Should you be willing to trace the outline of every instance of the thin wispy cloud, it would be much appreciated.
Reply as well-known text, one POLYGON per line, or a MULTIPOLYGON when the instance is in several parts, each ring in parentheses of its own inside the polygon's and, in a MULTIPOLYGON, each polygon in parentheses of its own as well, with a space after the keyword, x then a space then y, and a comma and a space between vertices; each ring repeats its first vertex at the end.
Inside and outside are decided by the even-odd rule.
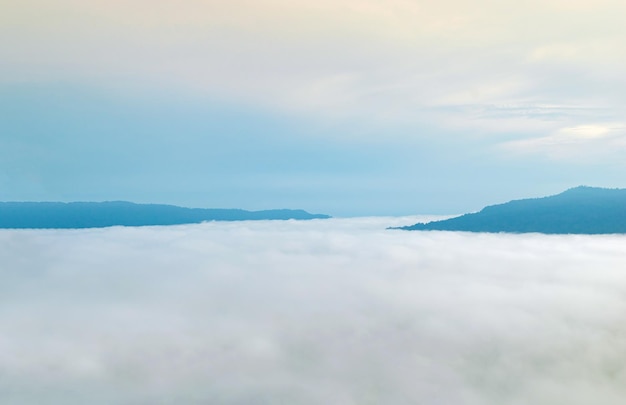
POLYGON ((622 155, 626 146, 626 125, 622 123, 601 123, 563 128, 549 135, 536 138, 511 141, 501 145, 504 149, 514 153, 543 155, 553 159, 582 160, 592 161, 603 158, 615 158, 622 155))
POLYGON ((604 107, 623 101, 618 93, 605 91, 590 98, 586 90, 611 83, 618 90, 624 85, 618 74, 626 61, 617 50, 626 34, 618 17, 625 11, 621 2, 580 2, 573 5, 558 1, 521 3, 481 1, 470 4, 455 0, 434 3, 421 1, 343 1, 302 2, 268 1, 253 3, 244 1, 224 2, 183 1, 176 4, 160 1, 124 3, 95 1, 83 3, 67 0, 48 4, 32 0, 3 6, 5 18, 20 23, 4 23, 7 33, 20 36, 20 44, 5 38, 2 54, 8 62, 3 69, 4 82, 15 80, 65 80, 78 77, 87 82, 104 82, 119 92, 134 82, 144 87, 163 86, 305 114, 351 117, 369 115, 368 119, 390 117, 428 121, 428 116, 415 115, 416 109, 436 105, 524 103, 540 108, 545 104, 587 104, 604 107))

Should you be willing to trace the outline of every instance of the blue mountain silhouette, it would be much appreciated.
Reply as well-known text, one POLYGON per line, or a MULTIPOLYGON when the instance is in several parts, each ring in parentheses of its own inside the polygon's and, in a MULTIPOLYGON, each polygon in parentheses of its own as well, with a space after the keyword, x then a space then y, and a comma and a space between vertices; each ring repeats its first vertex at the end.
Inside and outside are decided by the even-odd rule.
POLYGON ((417 224, 399 228, 406 230, 430 230, 484 232, 501 232, 520 233, 535 232, 549 234, 597 234, 626 233, 626 189, 610 189, 580 186, 568 190, 560 194, 542 198, 515 200, 503 204, 488 206, 478 212, 444 220, 417 224))
POLYGON ((187 208, 170 205, 152 204, 138 204, 121 201, 110 202, 73 202, 69 203, 51 202, 0 202, 0 228, 84 228, 105 227, 121 225, 127 226, 168 225, 198 223, 205 221, 271 220, 278 220, 295 219, 304 220, 320 218, 330 218, 326 215, 312 214, 302 210, 291 210, 285 209, 257 211, 249 211, 238 209, 215 209, 187 208))

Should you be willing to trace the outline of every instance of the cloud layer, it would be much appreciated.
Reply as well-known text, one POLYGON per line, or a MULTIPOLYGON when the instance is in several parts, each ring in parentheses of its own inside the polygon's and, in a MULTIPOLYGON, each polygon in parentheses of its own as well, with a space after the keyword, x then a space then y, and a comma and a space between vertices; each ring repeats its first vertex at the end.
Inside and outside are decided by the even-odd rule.
POLYGON ((433 404, 620 404, 626 394, 626 284, 624 236, 572 236, 504 235, 386 231, 385 226, 414 223, 417 219, 368 218, 302 222, 207 223, 193 226, 60 231, 1 231, 0 342, 0 401, 9 404, 151 403, 306 404, 428 403, 433 404))

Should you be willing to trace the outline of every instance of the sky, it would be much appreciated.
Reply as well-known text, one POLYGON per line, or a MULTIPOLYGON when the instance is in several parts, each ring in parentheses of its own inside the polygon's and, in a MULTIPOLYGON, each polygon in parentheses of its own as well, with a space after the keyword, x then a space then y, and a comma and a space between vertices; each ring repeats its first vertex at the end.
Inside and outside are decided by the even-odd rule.
POLYGON ((512 199, 553 194, 578 185, 625 188, 626 110, 626 28, 622 22, 626 3, 612 0, 442 1, 396 0, 263 0, 259 1, 71 0, 0 1, 0 201, 87 201, 124 200, 189 206, 255 209, 296 208, 338 216, 428 214, 458 214, 512 199))
POLYGON ((624 235, 558 235, 388 231, 385 227, 411 224, 428 218, 360 218, 300 221, 217 222, 183 226, 65 230, 0 230, 0 325, 0 401, 4 404, 252 404, 392 404, 483 405, 623 404, 626 393, 626 294, 624 235))

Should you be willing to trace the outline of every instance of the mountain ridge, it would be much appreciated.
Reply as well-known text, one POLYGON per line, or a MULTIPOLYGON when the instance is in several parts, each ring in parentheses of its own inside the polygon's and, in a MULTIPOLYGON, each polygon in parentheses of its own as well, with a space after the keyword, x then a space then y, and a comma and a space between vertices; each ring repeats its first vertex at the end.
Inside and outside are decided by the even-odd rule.
POLYGON ((551 234, 599 234, 626 233, 626 189, 579 186, 551 196, 514 200, 504 203, 487 206, 480 211, 442 220, 396 228, 406 230, 429 230, 483 232, 527 233, 532 232, 551 234))
POLYGON ((330 218, 330 216, 321 214, 311 214, 303 210, 282 209, 251 211, 240 209, 208 208, 190 208, 164 204, 139 204, 126 201, 105 201, 101 202, 0 202, 0 228, 9 229, 67 229, 98 228, 114 226, 134 226, 177 225, 199 223, 206 221, 276 220, 295 219, 299 220, 322 219, 330 218))

